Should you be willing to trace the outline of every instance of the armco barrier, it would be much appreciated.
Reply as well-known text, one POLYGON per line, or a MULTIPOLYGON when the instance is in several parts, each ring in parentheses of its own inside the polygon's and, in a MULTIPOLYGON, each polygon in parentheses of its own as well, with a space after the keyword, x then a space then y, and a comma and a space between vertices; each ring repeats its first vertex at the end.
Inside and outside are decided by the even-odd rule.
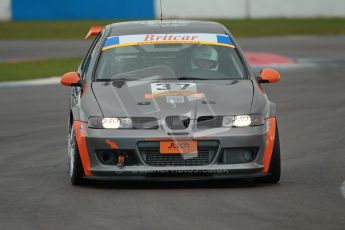
MULTIPOLYGON (((170 18, 278 18, 292 18, 297 17, 301 18, 316 17, 345 17, 345 0, 162 0, 165 17, 170 18)), ((159 0, 155 0, 156 8, 159 9, 159 0)), ((157 10, 156 13, 156 18, 161 13, 157 10)))

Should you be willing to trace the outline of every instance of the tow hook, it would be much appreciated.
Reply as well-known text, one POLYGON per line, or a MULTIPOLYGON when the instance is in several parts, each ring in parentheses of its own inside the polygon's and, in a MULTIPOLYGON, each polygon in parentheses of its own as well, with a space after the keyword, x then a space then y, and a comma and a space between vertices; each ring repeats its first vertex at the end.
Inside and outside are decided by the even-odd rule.
POLYGON ((118 156, 117 167, 122 168, 124 167, 125 157, 126 156, 120 155, 118 156))

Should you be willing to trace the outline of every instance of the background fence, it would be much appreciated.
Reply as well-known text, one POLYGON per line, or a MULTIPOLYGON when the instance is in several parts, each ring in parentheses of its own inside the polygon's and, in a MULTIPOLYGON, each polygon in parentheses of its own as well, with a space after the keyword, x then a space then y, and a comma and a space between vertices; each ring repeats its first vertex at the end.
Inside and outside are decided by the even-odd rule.
MULTIPOLYGON (((345 17, 345 0, 162 0, 164 14, 166 18, 261 18, 284 17, 288 18, 301 17, 345 17)), ((159 0, 48 0, 0 0, 0 20, 51 20, 74 19, 112 19, 116 18, 123 19, 151 19, 156 18, 160 15, 159 0)))

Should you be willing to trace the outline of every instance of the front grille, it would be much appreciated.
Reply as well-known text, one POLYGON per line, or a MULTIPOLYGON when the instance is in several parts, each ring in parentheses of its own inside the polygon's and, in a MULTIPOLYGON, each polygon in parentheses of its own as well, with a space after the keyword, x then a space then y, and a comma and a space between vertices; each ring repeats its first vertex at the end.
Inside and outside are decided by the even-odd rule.
POLYGON ((186 116, 170 116, 166 117, 166 125, 171 129, 176 130, 187 129, 189 126, 190 122, 190 118, 186 116))
POLYGON ((202 116, 197 119, 197 127, 198 129, 202 129, 217 128, 222 127, 223 117, 221 116, 202 116))
POLYGON ((133 124, 133 128, 136 129, 157 129, 159 128, 158 121, 156 118, 152 117, 133 117, 132 120, 133 124))
POLYGON ((148 165, 153 166, 199 166, 206 165, 210 164, 216 154, 218 147, 219 143, 216 141, 198 141, 198 153, 196 156, 192 156, 187 158, 186 155, 176 154, 166 155, 160 154, 160 146, 159 142, 142 142, 138 143, 138 148, 140 153, 143 158, 144 162, 148 165))

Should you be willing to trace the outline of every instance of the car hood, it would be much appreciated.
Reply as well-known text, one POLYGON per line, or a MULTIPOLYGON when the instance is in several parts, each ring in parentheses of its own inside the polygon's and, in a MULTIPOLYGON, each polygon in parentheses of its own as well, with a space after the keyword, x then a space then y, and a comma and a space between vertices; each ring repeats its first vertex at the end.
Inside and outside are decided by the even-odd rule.
POLYGON ((97 82, 93 82, 92 87, 94 94, 105 117, 155 117, 160 119, 170 115, 186 115, 193 119, 202 116, 249 114, 253 97, 253 85, 251 80, 236 80, 232 81, 226 80, 217 80, 213 81, 209 80, 201 80, 199 81, 141 81, 133 81, 97 82), (182 90, 177 92, 172 89, 164 92, 164 94, 158 94, 155 88, 157 84, 178 84, 181 89, 188 85, 193 87, 187 89, 187 93, 182 90))

